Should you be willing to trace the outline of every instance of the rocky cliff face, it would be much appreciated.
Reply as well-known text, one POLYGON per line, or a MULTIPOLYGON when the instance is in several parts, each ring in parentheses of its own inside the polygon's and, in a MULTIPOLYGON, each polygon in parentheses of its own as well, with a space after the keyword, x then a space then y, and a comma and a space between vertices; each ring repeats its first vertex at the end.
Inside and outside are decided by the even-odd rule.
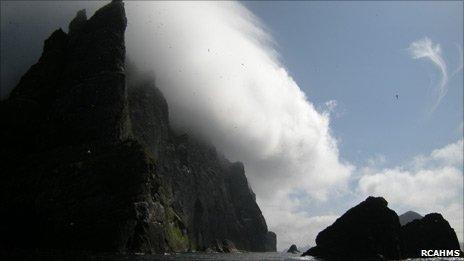
POLYGON ((168 188, 172 194, 173 208, 184 223, 191 248, 204 249, 215 245, 216 239, 222 240, 228 239, 235 243, 237 249, 246 249, 256 251, 275 251, 275 238, 273 243, 272 231, 268 234, 266 223, 255 200, 255 196, 248 184, 245 174, 243 163, 232 163, 216 152, 214 147, 186 135, 178 135, 169 126, 167 105, 161 93, 154 85, 154 81, 148 79, 144 81, 130 81, 128 93, 133 130, 136 137, 158 160, 158 173, 172 185, 168 188))
POLYGON ((231 163, 217 153, 213 147, 186 135, 177 135, 169 126, 168 105, 152 80, 137 81, 126 75, 124 37, 126 22, 124 4, 120 1, 114 1, 99 10, 88 20, 85 11, 80 11, 70 24, 68 34, 58 29, 45 41, 43 53, 39 61, 25 74, 8 99, 1 103, 0 156, 2 160, 2 173, 0 177, 0 244, 4 249, 25 248, 135 252, 157 252, 195 250, 203 250, 216 242, 227 242, 227 248, 234 244, 239 249, 254 251, 275 251, 275 234, 269 231, 246 179, 243 164, 231 163))

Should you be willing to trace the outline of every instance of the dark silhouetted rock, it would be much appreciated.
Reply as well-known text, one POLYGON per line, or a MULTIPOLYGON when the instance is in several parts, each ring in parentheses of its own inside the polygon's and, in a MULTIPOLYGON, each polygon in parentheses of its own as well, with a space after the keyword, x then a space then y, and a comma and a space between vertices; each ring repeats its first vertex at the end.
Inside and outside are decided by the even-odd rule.
POLYGON ((287 249, 287 253, 297 254, 300 253, 300 252, 295 244, 292 244, 288 250, 287 249))
POLYGON ((78 35, 85 26, 87 19, 86 10, 84 9, 79 11, 78 11, 75 18, 71 21, 68 27, 68 35, 71 37, 75 36, 73 35, 78 35))
POLYGON ((349 210, 339 218, 330 226, 319 233, 316 238, 316 246, 308 250, 302 255, 310 255, 324 258, 330 260, 372 260, 397 259, 402 258, 400 232, 400 225, 397 214, 392 210, 388 208, 388 204, 386 200, 380 197, 368 197, 367 199, 349 210))
POLYGON ((266 252, 276 252, 277 250, 276 245, 277 247, 277 237, 275 233, 271 231, 269 231, 266 236, 266 244, 265 248, 266 252))
POLYGON ((2 170, 0 177, 0 251, 24 249, 159 253, 204 250, 214 242, 212 250, 232 252, 238 249, 253 251, 272 251, 276 246, 275 234, 269 231, 246 178, 243 164, 230 162, 222 156, 209 144, 184 134, 178 135, 170 128, 167 102, 149 77, 132 77, 131 72, 126 70, 124 35, 127 22, 122 1, 112 1, 88 19, 84 10, 79 11, 69 26, 69 34, 57 29, 45 42, 43 52, 38 62, 29 69, 8 98, 0 103, 0 155, 2 170))
POLYGON ((441 214, 435 213, 425 215, 422 219, 417 219, 405 225, 401 229, 402 241, 404 242, 405 256, 411 258, 421 256, 421 250, 459 250, 460 248, 457 236, 454 230, 442 216, 441 214))
POLYGON ((401 225, 403 226, 408 223, 414 220, 421 219, 423 216, 413 211, 408 211, 399 216, 399 220, 401 225))
POLYGON ((80 11, 70 25, 70 35, 60 30, 55 31, 45 42, 43 52, 38 62, 29 69, 12 92, 9 98, 1 103, 0 110, 2 121, 0 140, 2 173, 0 177, 0 196, 2 200, 0 207, 0 247, 7 249, 21 248, 108 251, 153 251, 162 252, 171 247, 166 227, 170 224, 176 224, 166 199, 150 195, 161 194, 153 184, 164 184, 156 172, 154 160, 139 143, 131 138, 130 123, 127 105, 125 81, 125 52, 124 35, 126 20, 123 2, 115 2, 102 7, 88 21, 84 11, 80 11))

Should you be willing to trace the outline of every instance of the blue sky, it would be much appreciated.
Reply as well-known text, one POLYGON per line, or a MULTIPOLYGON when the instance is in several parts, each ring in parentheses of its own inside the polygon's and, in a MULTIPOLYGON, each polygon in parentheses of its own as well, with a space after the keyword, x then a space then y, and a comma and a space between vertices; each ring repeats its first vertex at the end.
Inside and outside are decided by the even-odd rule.
POLYGON ((462 136, 461 124, 463 116, 462 101, 463 91, 462 72, 449 81, 447 94, 434 112, 428 113, 434 99, 432 90, 440 77, 439 72, 429 60, 413 60, 407 49, 410 43, 427 36, 435 43, 440 44, 450 72, 459 65, 459 52, 456 44, 463 45, 463 2, 365 2, 333 2, 304 1, 298 2, 242 2, 262 20, 275 39, 282 61, 301 88, 316 106, 322 106, 328 100, 336 99, 338 116, 332 117, 331 125, 334 136, 338 139, 342 158, 358 164, 365 164, 367 159, 380 155, 385 156, 387 165, 397 165, 410 158, 455 141, 462 136), (396 93, 400 94, 398 101, 394 97, 396 93))

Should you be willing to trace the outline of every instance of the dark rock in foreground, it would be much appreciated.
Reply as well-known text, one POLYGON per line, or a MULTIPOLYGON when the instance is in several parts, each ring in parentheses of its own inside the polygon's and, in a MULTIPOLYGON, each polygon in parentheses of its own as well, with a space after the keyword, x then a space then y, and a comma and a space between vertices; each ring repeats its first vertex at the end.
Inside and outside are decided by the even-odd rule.
POLYGON ((460 246, 455 231, 443 217, 441 214, 435 213, 430 213, 421 219, 415 220, 405 225, 401 229, 401 234, 404 245, 405 253, 405 257, 421 257, 421 250, 459 250, 460 246))
MULTIPOLYGON (((442 256, 453 256, 460 249, 458 240, 455 232, 441 214, 433 213, 419 219, 415 219, 403 226, 399 224, 399 219, 395 212, 387 207, 388 203, 385 199, 381 198, 368 197, 365 201, 350 209, 331 225, 319 233, 316 239, 317 246, 311 248, 303 254, 319 257, 329 260, 386 260, 422 257, 422 250, 434 250, 443 251, 450 250, 447 255, 443 252, 442 256)), ((406 212, 404 218, 412 218, 417 217, 417 213, 406 212)))
POLYGON ((402 258, 400 232, 400 225, 397 214, 392 210, 388 208, 388 204, 386 200, 380 197, 368 197, 367 199, 349 210, 339 218, 330 226, 319 233, 316 238, 316 246, 308 250, 303 255, 310 255, 324 258, 330 260, 369 260, 398 259, 402 258))
POLYGON ((293 243, 287 251, 287 253, 297 254, 301 252, 298 250, 296 245, 294 244, 293 243))
POLYGON ((203 250, 218 241, 222 251, 234 252, 237 248, 249 251, 272 251, 276 248, 275 235, 269 231, 246 178, 243 164, 230 162, 218 154, 213 147, 186 135, 179 135, 170 129, 167 102, 151 80, 136 81, 126 72, 124 34, 126 26, 124 4, 120 1, 112 1, 88 19, 84 11, 80 11, 69 26, 69 34, 57 29, 46 41, 41 58, 22 78, 7 100, 0 102, 0 155, 2 170, 0 177, 0 252, 24 249, 74 251, 163 253, 173 251, 203 250))
POLYGON ((407 224, 408 223, 412 222, 414 220, 422 219, 423 217, 423 216, 413 211, 408 211, 399 216, 399 220, 401 225, 403 226, 407 224))
POLYGON ((0 248, 31 248, 82 249, 108 251, 113 250, 118 251, 130 248, 129 241, 134 242, 138 236, 136 228, 139 221, 134 209, 136 202, 145 201, 151 187, 146 185, 149 180, 161 182, 155 173, 153 161, 144 151, 141 145, 132 140, 126 98, 124 65, 125 55, 124 35, 126 24, 124 5, 119 2, 113 2, 100 9, 88 21, 84 12, 79 12, 78 17, 71 22, 70 35, 58 29, 45 42, 43 52, 38 62, 29 69, 12 92, 8 100, 2 101, 0 111, 2 122, 0 140, 2 173, 0 177, 0 194, 2 201, 0 208, 0 248))

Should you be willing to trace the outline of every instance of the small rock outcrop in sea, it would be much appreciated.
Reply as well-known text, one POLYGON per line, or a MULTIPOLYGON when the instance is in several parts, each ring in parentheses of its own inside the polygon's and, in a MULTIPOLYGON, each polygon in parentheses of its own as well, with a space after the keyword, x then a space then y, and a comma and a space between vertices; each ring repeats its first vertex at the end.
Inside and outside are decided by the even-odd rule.
POLYGON ((301 252, 298 250, 296 245, 294 244, 293 243, 287 251, 287 253, 297 254, 301 252))
POLYGON ((339 218, 330 226, 319 233, 316 238, 316 242, 317 246, 311 248, 303 254, 324 258, 330 260, 370 260, 399 259, 402 257, 401 248, 400 229, 401 227, 396 213, 392 210, 388 208, 388 204, 386 200, 380 197, 368 197, 367 199, 349 210, 339 218))
POLYGON ((403 226, 410 222, 414 221, 412 220, 417 220, 423 218, 423 216, 413 211, 408 211, 399 216, 399 220, 401 225, 403 226))
POLYGON ((422 219, 415 220, 401 227, 401 234, 404 246, 405 256, 410 258, 421 257, 421 250, 459 250, 460 247, 457 236, 454 230, 441 214, 435 213, 425 215, 422 219))
POLYGON ((238 249, 252 251, 274 251, 276 246, 275 234, 269 231, 246 178, 243 164, 239 162, 232 163, 218 153, 213 146, 188 135, 176 133, 170 126, 167 103, 152 79, 133 76, 125 61, 125 30, 127 22, 123 2, 113 0, 88 19, 84 10, 79 11, 69 25, 69 33, 57 29, 45 42, 43 52, 38 62, 29 69, 7 99, 0 103, 0 156, 2 169, 0 177, 0 252, 18 249, 112 252, 132 252, 157 253, 205 250, 215 239, 222 250, 232 252, 238 249))

